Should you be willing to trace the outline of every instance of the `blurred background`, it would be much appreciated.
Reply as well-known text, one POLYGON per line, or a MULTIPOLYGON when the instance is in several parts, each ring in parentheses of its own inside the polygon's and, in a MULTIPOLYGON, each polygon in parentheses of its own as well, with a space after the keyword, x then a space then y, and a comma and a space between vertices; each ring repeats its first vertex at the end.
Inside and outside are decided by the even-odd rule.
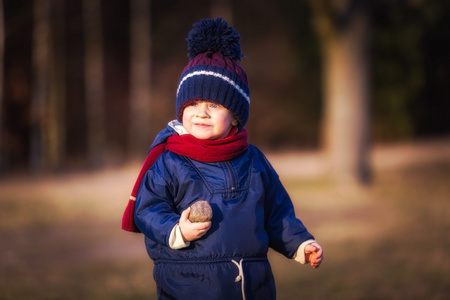
POLYGON ((279 173, 292 197, 298 213, 325 248, 326 259, 319 271, 300 268, 290 261, 271 252, 280 299, 298 299, 306 296, 314 299, 443 299, 450 294, 448 282, 450 267, 445 257, 449 250, 448 231, 450 160, 450 2, 443 0, 314 0, 307 1, 276 0, 157 0, 2 0, 0 11, 0 299, 151 299, 156 297, 151 271, 151 262, 145 255, 141 236, 119 231, 121 215, 142 162, 154 137, 175 115, 175 93, 181 71, 188 62, 186 37, 193 24, 202 18, 222 16, 240 33, 244 67, 249 77, 251 94, 250 119, 247 126, 251 142, 265 152, 279 173))

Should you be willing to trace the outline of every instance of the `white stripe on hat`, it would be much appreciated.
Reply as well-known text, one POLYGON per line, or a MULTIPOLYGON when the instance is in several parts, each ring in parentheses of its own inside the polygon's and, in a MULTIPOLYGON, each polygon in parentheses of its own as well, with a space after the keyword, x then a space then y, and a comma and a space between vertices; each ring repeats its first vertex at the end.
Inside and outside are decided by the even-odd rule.
POLYGON ((246 99, 249 104, 250 102, 250 98, 246 92, 230 78, 222 74, 211 71, 206 71, 202 70, 200 71, 196 71, 188 74, 182 78, 177 89, 177 93, 176 95, 178 96, 180 88, 185 81, 190 78, 196 76, 204 75, 217 77, 227 82, 231 85, 246 99))

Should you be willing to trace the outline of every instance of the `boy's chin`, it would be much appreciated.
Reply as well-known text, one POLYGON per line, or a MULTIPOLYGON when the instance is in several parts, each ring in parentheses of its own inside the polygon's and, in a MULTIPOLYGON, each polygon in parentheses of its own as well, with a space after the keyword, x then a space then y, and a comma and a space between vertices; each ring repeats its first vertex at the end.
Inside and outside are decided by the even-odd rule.
POLYGON ((222 138, 209 132, 195 131, 191 132, 191 134, 196 138, 202 140, 214 140, 222 138))

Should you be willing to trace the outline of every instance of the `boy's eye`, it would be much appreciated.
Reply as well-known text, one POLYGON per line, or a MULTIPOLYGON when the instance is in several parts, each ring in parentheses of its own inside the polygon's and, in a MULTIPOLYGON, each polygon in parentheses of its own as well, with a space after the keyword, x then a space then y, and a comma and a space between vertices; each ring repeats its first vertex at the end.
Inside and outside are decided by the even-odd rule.
MULTIPOLYGON (((207 102, 209 107, 212 108, 216 108, 223 107, 219 104, 211 102, 207 102)), ((191 102, 187 105, 190 106, 195 107, 205 102, 199 101, 194 101, 192 102, 191 102)))

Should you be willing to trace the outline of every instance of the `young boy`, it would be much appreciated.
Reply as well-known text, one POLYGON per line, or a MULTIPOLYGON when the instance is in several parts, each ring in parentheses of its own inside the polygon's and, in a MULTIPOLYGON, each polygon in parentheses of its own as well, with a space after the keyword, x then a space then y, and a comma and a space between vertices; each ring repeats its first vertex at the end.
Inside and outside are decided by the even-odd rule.
POLYGON ((152 164, 143 176, 136 199, 134 221, 138 228, 145 236, 145 243, 149 256, 154 262, 154 275, 159 299, 275 299, 276 295, 273 275, 267 257, 269 247, 301 263, 310 263, 313 268, 318 268, 322 260, 322 249, 295 214, 293 205, 277 174, 265 157, 255 146, 248 144, 247 132, 244 126, 248 120, 250 97, 246 72, 238 62, 241 56, 238 33, 219 18, 202 20, 195 24, 188 37, 189 62, 183 71, 178 85, 176 102, 177 120, 170 122, 167 128, 159 134, 151 148, 152 164), (211 221, 194 223, 188 220, 191 205, 198 200, 206 200, 212 208, 213 216, 211 221))

